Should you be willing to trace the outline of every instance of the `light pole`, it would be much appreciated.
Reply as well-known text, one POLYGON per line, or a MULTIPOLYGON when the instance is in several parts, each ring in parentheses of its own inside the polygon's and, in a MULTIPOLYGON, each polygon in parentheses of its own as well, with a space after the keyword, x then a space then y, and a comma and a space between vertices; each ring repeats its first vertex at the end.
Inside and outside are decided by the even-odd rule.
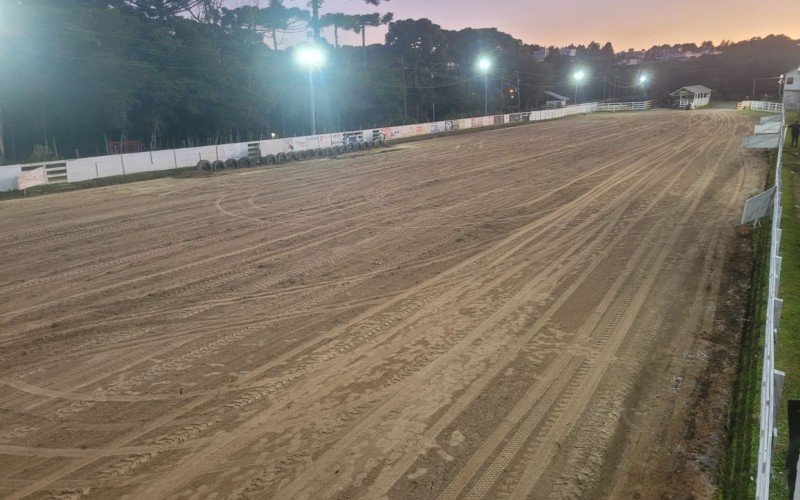
POLYGON ((315 97, 313 75, 313 70, 323 64, 325 56, 323 51, 320 47, 313 45, 305 45, 297 49, 296 57, 299 64, 308 68, 309 74, 310 107, 311 113, 311 123, 312 135, 316 135, 316 124, 315 97))
POLYGON ((479 59, 478 63, 478 67, 480 71, 484 74, 485 88, 485 111, 484 116, 488 116, 488 73, 492 63, 488 57, 484 56, 479 59))
POLYGON ((578 86, 581 81, 586 77, 586 73, 582 70, 579 70, 574 73, 573 77, 575 81, 575 104, 578 104, 578 86))
MULTIPOLYGON (((649 81, 650 78, 648 74, 644 73, 639 76, 638 81, 639 85, 641 85, 643 93, 643 98, 646 98, 646 85, 649 81)), ((635 93, 635 88, 634 91, 635 93)), ((635 94, 634 97, 635 99, 635 94)))

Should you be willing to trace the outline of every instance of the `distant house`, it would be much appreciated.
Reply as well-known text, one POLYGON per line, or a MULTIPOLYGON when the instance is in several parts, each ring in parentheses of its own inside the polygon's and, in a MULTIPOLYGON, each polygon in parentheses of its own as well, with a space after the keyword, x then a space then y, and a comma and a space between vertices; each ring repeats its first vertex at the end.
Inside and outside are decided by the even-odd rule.
POLYGON ((542 49, 533 51, 533 56, 536 61, 540 62, 544 62, 549 54, 549 50, 548 48, 544 48, 542 49))
POLYGON ((621 52, 616 55, 616 64, 619 65, 633 66, 642 64, 644 62, 646 53, 645 51, 637 51, 633 49, 630 49, 626 52, 621 52))
POLYGON ((674 98, 678 108, 685 109, 695 109, 709 104, 712 90, 702 85, 693 85, 683 87, 671 93, 670 96, 674 98))
POLYGON ((721 52, 712 47, 705 46, 698 48, 693 45, 688 46, 667 46, 655 47, 648 52, 649 57, 657 61, 684 61, 697 58, 708 55, 719 55, 721 52))
POLYGON ((545 91, 544 94, 549 98, 546 102, 546 108, 561 108, 565 107, 567 103, 570 99, 566 97, 550 91, 545 91))

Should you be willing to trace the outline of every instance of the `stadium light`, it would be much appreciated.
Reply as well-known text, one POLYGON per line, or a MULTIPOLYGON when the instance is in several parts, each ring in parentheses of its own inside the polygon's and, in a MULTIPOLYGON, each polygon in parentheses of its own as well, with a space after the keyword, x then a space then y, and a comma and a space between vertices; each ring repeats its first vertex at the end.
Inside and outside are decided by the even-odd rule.
POLYGON ((485 92, 485 109, 484 116, 488 116, 488 79, 489 71, 492 65, 492 62, 490 58, 486 56, 481 56, 478 61, 478 69, 484 74, 485 92))
POLYGON ((315 45, 305 45, 297 48, 296 57, 297 61, 300 65, 308 67, 312 69, 321 66, 324 62, 325 56, 323 50, 319 47, 315 45))
POLYGON ((578 70, 573 74, 573 78, 575 81, 575 102, 577 105, 578 101, 578 86, 582 80, 584 80, 586 76, 586 72, 583 70, 578 70))
POLYGON ((298 48, 296 52, 296 59, 299 64, 308 68, 309 72, 310 105, 311 111, 311 123, 312 135, 316 135, 316 122, 315 99, 313 75, 313 70, 318 67, 324 65, 325 56, 324 51, 319 47, 315 45, 305 45, 298 48))
POLYGON ((647 74, 643 74, 639 76, 639 83, 643 85, 647 83, 649 81, 649 77, 647 74))

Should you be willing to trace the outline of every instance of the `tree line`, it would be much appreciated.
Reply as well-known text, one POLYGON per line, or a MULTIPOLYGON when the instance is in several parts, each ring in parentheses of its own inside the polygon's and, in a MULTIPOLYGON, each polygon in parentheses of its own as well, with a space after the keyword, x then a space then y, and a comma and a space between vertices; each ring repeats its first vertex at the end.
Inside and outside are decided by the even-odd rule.
MULTIPOLYGON (((493 62, 489 75, 490 112, 499 113, 543 107, 549 90, 579 100, 661 98, 682 85, 702 84, 714 89, 717 98, 736 99, 750 95, 753 78, 772 77, 800 65, 800 47, 787 36, 773 36, 720 45, 718 54, 687 61, 659 62, 651 59, 636 67, 620 66, 611 43, 575 47, 575 56, 552 50, 545 61, 538 61, 534 53, 543 47, 528 44, 495 29, 446 30, 428 19, 394 19, 392 15, 368 11, 381 0, 352 0, 364 5, 365 13, 354 15, 322 11, 321 0, 311 0, 310 5, 290 5, 289 0, 269 0, 264 7, 225 8, 218 0, 21 0, 4 4, 0 16, 0 154, 0 164, 105 154, 107 141, 140 140, 145 149, 194 146, 310 133, 307 71, 297 65, 286 37, 306 34, 326 48, 327 63, 314 74, 318 131, 326 132, 483 115, 484 77, 474 68, 478 56, 487 55, 493 62), (367 45, 365 31, 386 24, 388 29, 384 43, 367 45), (339 37, 344 30, 361 35, 361 46, 340 46, 339 37), (588 77, 576 88, 572 76, 580 68, 588 77), (636 78, 642 71, 652 75, 647 86, 637 85, 636 78)), ((759 80, 760 89, 769 90, 767 80, 759 80)))

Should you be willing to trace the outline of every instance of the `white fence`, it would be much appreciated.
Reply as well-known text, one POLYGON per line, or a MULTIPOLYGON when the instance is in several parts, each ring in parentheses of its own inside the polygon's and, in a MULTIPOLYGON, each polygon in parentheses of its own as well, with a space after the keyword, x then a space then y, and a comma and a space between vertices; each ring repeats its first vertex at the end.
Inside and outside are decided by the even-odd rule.
POLYGON ((652 101, 641 101, 637 102, 598 103, 598 111, 603 112, 637 111, 652 109, 652 101))
MULTIPOLYGON (((599 109, 596 102, 561 108, 511 114, 443 121, 437 122, 299 137, 246 142, 220 145, 94 157, 47 163, 60 164, 60 176, 53 180, 73 182, 111 176, 195 166, 202 160, 212 161, 249 157, 252 150, 259 150, 262 156, 340 146, 352 142, 372 141, 374 137, 381 136, 390 141, 454 131, 527 121, 541 121, 566 117, 571 115, 592 113, 599 109)), ((10 191, 16 189, 16 179, 22 171, 45 165, 45 163, 33 164, 0 166, 0 191, 10 191)))
POLYGON ((775 343, 780 320, 783 301, 778 297, 781 266, 781 259, 779 252, 781 233, 780 225, 781 211, 781 175, 782 157, 785 139, 785 116, 781 116, 781 129, 775 173, 775 192, 773 201, 769 266, 768 297, 765 325, 765 332, 760 402, 758 461, 756 492, 756 498, 760 500, 768 500, 769 496, 773 442, 776 434, 775 421, 778 409, 784 374, 775 369, 775 343))
MULTIPOLYGON (((389 141, 416 137, 460 130, 527 121, 540 121, 560 118, 571 115, 591 113, 597 110, 596 102, 557 109, 445 121, 320 135, 258 141, 199 147, 126 154, 110 155, 54 162, 65 166, 66 176, 63 180, 73 182, 103 177, 150 171, 164 170, 197 165, 200 160, 212 161, 248 157, 252 149, 259 149, 262 156, 281 153, 339 146, 349 142, 369 141, 378 134, 389 141)), ((16 190, 16 178, 21 172, 46 164, 0 165, 0 191, 16 190)))
POLYGON ((742 110, 748 110, 761 111, 775 113, 783 113, 784 107, 782 103, 763 101, 743 101, 738 103, 737 109, 742 110))

